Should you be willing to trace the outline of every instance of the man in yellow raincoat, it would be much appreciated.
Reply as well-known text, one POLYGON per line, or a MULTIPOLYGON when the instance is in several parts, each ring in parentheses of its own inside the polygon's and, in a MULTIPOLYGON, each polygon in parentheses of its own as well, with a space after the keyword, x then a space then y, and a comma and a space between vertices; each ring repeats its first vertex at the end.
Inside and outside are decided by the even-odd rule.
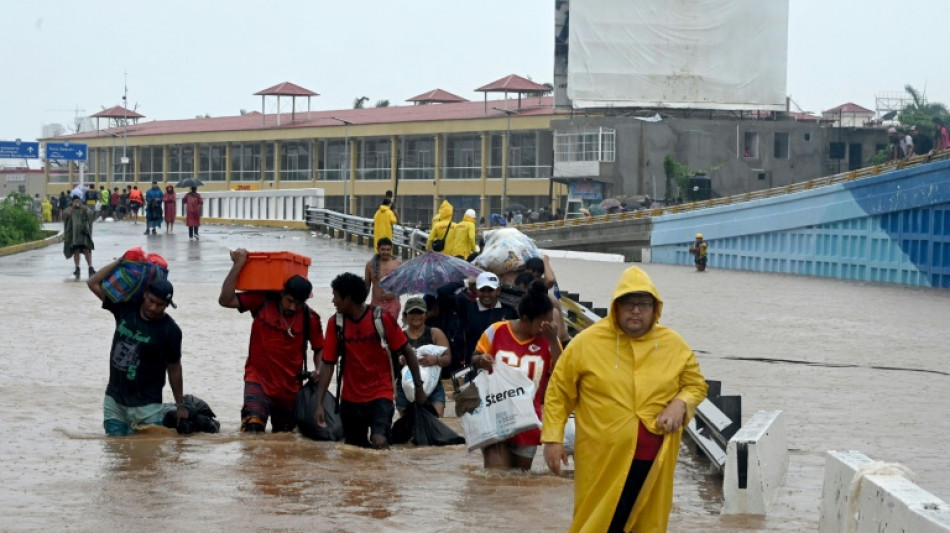
POLYGON ((390 206, 392 201, 387 197, 382 202, 374 216, 373 237, 374 250, 378 253, 378 243, 381 238, 388 238, 391 242, 393 239, 393 225, 397 223, 397 216, 390 206))
POLYGON ((636 266, 624 271, 615 290, 608 316, 577 335, 565 350, 554 369, 545 395, 542 435, 545 461, 557 475, 567 459, 563 444, 565 424, 570 413, 576 411, 574 518, 569 531, 599 533, 621 531, 643 533, 665 532, 672 503, 673 480, 683 429, 697 406, 706 396, 707 386, 694 355, 688 345, 676 332, 657 323, 662 313, 663 301, 648 275, 636 266))
POLYGON ((453 225, 452 219, 454 207, 445 199, 439 207, 438 215, 433 218, 433 223, 429 233, 426 250, 433 250, 433 242, 439 240, 444 241, 444 247, 440 250, 434 250, 446 253, 449 246, 448 237, 453 225))
POLYGON ((476 212, 471 208, 465 211, 462 221, 452 225, 449 235, 446 241, 445 253, 452 256, 459 257, 465 260, 474 252, 477 246, 475 223, 476 212))

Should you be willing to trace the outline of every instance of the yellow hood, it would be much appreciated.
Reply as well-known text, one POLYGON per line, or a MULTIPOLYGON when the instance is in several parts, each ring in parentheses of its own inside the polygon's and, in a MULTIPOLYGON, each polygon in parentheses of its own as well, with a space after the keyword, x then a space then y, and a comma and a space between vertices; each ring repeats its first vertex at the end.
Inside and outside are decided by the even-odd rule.
POLYGON ((632 266, 623 272, 613 294, 612 302, 608 313, 609 321, 612 326, 618 327, 615 320, 611 319, 615 316, 615 304, 616 300, 627 294, 634 292, 642 292, 651 294, 656 300, 654 324, 658 322, 662 313, 663 305, 663 301, 658 291, 650 278, 645 271, 638 267, 632 266))
POLYGON ((444 200, 440 206, 438 211, 439 215, 439 219, 444 221, 451 220, 453 216, 454 209, 451 203, 446 200, 444 200))

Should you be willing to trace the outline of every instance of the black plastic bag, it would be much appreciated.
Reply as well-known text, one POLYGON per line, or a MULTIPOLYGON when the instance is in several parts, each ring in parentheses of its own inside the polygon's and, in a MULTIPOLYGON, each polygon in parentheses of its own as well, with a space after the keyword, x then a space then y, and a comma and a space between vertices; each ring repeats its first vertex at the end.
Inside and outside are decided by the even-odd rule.
POLYGON ((340 441, 343 437, 343 429, 336 399, 328 390, 323 402, 326 427, 320 427, 316 421, 317 394, 318 384, 313 380, 309 380, 297 393, 293 411, 294 418, 300 434, 310 439, 322 441, 340 441))
POLYGON ((188 412, 188 418, 179 420, 177 416, 177 407, 173 404, 166 404, 163 408, 163 426, 176 429, 179 434, 190 434, 195 432, 218 433, 221 424, 216 419, 216 415, 205 401, 193 395, 185 395, 182 400, 188 412))
POLYGON ((411 439, 416 446, 443 446, 461 444, 465 442, 464 438, 460 436, 440 421, 433 407, 425 404, 421 409, 414 404, 410 404, 406 409, 403 416, 394 423, 392 431, 392 440, 394 444, 406 443, 411 439))

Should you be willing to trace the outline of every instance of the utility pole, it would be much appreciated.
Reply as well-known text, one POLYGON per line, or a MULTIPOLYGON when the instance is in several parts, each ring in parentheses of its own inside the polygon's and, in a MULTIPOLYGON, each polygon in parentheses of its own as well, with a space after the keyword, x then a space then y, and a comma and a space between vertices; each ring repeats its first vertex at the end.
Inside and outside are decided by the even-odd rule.
POLYGON ((122 169, 122 181, 124 184, 127 180, 126 175, 126 171, 129 160, 127 156, 127 125, 128 119, 126 111, 127 109, 127 70, 124 73, 124 90, 122 98, 123 104, 123 148, 121 161, 122 169))
POLYGON ((353 122, 343 119, 335 117, 329 117, 333 120, 339 121, 344 125, 345 147, 344 153, 343 176, 343 214, 348 214, 348 192, 349 170, 349 162, 350 156, 349 154, 350 144, 348 132, 348 126, 354 124, 353 122))

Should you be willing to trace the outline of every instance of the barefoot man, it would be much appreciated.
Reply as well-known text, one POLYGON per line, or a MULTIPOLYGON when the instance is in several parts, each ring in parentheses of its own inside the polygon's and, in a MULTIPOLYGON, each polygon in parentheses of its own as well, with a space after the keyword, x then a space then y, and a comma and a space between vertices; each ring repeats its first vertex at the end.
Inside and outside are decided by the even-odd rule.
POLYGON ((389 238, 383 237, 376 243, 378 251, 367 263, 365 268, 364 279, 367 289, 371 291, 371 305, 380 307, 390 314, 393 318, 398 320, 401 304, 398 296, 384 290, 378 282, 400 265, 402 261, 392 255, 393 243, 389 238))

